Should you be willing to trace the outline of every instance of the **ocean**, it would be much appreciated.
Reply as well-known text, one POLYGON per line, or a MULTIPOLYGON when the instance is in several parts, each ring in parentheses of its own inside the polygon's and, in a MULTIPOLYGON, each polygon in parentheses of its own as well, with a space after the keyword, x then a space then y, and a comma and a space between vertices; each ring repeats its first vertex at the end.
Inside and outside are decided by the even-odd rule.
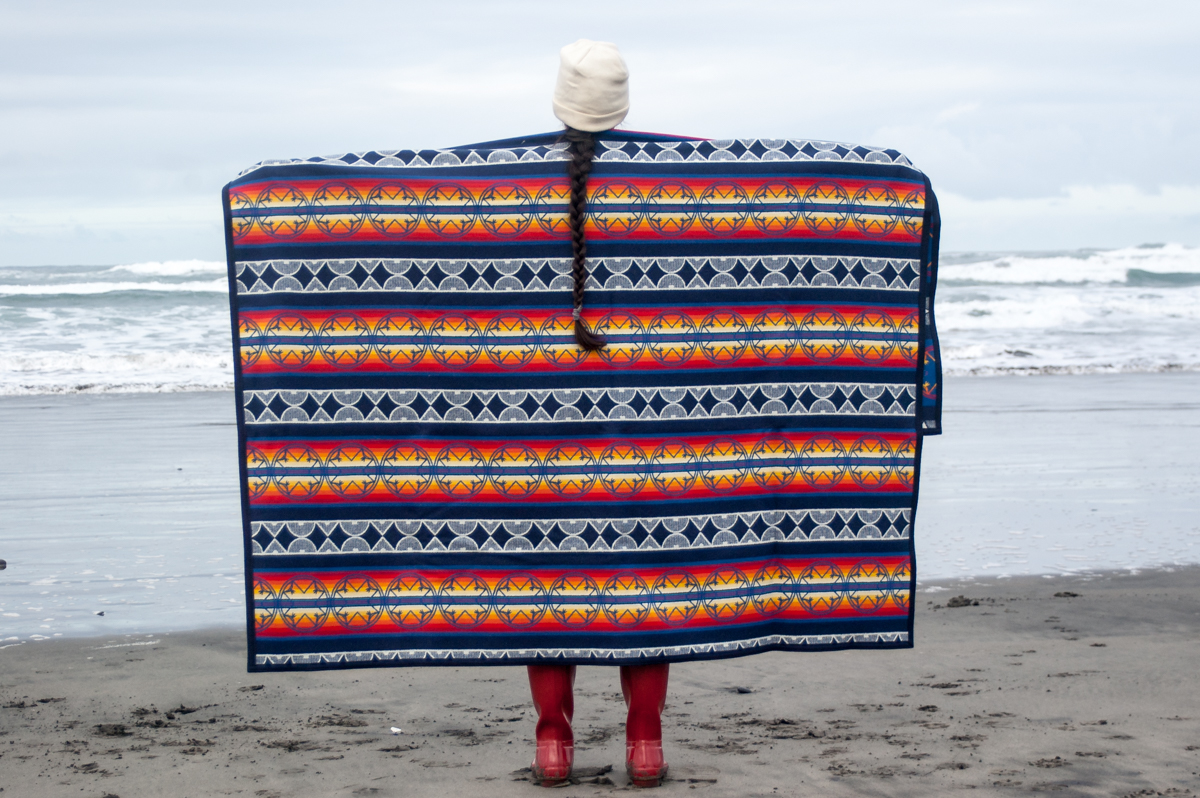
MULTIPOLYGON (((0 268, 0 526, 0 637, 0 648, 58 636, 161 632, 244 623, 230 334, 224 263, 188 261, 107 266, 0 268)), ((1200 474, 1193 454, 1200 398, 1200 248, 1156 244, 1128 249, 1040 253, 960 253, 944 256, 936 309, 947 381, 945 435, 926 441, 917 529, 918 574, 922 581, 1031 574, 1085 577, 1099 570, 1171 567, 1200 561, 1200 474)))
MULTIPOLYGON (((1169 244, 1121 249, 1034 253, 951 253, 942 258, 936 311, 945 369, 948 375, 1119 373, 1199 369, 1200 358, 1200 249, 1169 244)), ((104 266, 7 267, 0 271, 0 395, 221 390, 232 387, 232 365, 224 262, 175 261, 104 266)))

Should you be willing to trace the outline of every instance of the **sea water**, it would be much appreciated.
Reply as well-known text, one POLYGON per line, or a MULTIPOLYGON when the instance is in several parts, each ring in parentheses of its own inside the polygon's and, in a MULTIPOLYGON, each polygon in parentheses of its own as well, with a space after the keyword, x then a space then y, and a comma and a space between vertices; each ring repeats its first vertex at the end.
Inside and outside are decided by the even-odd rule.
MULTIPOLYGON (((1200 369, 1200 249, 1175 245, 1148 245, 1128 249, 1038 253, 957 253, 942 257, 936 315, 947 375, 1141 372, 1200 369)), ((232 367, 225 264, 200 260, 108 266, 0 268, 0 395, 48 393, 167 392, 232 388, 232 367)))
MULTIPOLYGON (((942 259, 937 311, 945 371, 951 376, 945 437, 928 440, 917 530, 919 573, 922 580, 1013 574, 1082 574, 1101 569, 1150 567, 1200 562, 1198 473, 1191 454, 1200 384, 1200 351, 1200 249, 1157 244, 1104 252, 950 254, 942 259), (984 380, 954 394, 954 375, 1029 375, 1029 389, 989 396, 984 380), (1076 374, 1112 375, 1087 378, 1086 403, 1056 408, 1057 396, 1074 403, 1076 374), (1137 374, 1183 372, 1154 378, 1157 394, 1148 396, 1137 374), (1051 454, 1045 464, 1026 451, 1037 444, 1051 454), (1115 422, 1122 435, 1091 435, 1115 422), (1024 407, 1001 406, 1011 396, 1021 397, 1024 407), (1150 452, 1145 441, 1158 439, 1162 451, 1150 452)), ((166 631, 244 622, 232 396, 232 365, 225 265, 188 261, 93 267, 0 268, 0 395, 46 407, 63 401, 87 415, 76 428, 101 430, 39 460, 69 471, 73 459, 111 454, 126 465, 92 478, 84 462, 61 485, 13 465, 0 488, 0 554, 11 566, 0 574, 0 647, 60 635, 166 631), (221 392, 180 398, 170 406, 199 402, 176 415, 197 421, 181 433, 178 420, 138 428, 124 441, 106 439, 105 422, 136 413, 126 405, 152 399, 85 394, 176 394, 196 391, 221 392), (174 458, 166 437, 190 436, 191 459, 174 458), (61 519, 64 506, 81 517, 61 519), (82 452, 83 439, 100 454, 82 452)), ((0 428, 0 449, 31 451, 32 443, 0 428)))

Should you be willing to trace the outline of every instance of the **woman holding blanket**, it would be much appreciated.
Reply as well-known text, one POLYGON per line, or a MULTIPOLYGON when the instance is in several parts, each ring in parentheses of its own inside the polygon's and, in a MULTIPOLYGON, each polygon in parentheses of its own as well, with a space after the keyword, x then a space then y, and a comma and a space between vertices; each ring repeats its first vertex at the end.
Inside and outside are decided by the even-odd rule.
MULTIPOLYGON (((582 317, 587 272, 585 231, 586 189, 595 149, 594 133, 615 128, 628 114, 628 72, 615 44, 580 40, 562 49, 560 70, 553 103, 555 115, 567 126, 566 137, 570 144, 570 203, 569 220, 573 249, 573 303, 574 335, 579 346, 589 351, 605 346, 604 338, 591 330, 582 317)), ((626 723, 626 768, 632 782, 639 787, 657 787, 668 771, 662 748, 661 715, 665 705, 669 665, 665 662, 620 666, 620 682, 628 711, 626 723)), ((538 715, 536 756, 532 766, 535 778, 550 786, 569 777, 573 761, 573 687, 576 665, 540 664, 527 666, 533 700, 538 715)))
POLYGON ((781 651, 908 648, 912 646, 913 535, 921 436, 940 432, 940 389, 933 302, 939 221, 930 181, 896 150, 811 140, 712 140, 613 129, 628 113, 627 69, 612 44, 580 41, 564 48, 553 108, 567 130, 436 150, 385 150, 259 163, 225 187, 249 616, 248 665, 255 672, 373 667, 526 665, 538 718, 533 772, 544 785, 569 779, 574 756, 572 686, 577 665, 617 665, 627 707, 626 766, 633 785, 656 786, 666 777, 661 721, 670 664, 781 651))

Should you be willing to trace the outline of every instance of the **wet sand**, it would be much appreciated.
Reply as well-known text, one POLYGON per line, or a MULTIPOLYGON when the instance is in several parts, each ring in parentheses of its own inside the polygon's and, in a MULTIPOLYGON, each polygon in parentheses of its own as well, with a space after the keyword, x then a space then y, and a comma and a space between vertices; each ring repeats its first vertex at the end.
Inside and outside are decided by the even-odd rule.
MULTIPOLYGON (((673 666, 664 735, 673 777, 658 794, 729 796, 818 795, 951 795, 970 789, 989 794, 1040 792, 1095 796, 1189 795, 1200 791, 1200 567, 1085 577, 1024 577, 926 585, 919 594, 915 650, 780 654, 673 666)), ((532 796, 541 794, 521 770, 531 758, 534 721, 523 668, 388 669, 294 674, 246 674, 244 640, 238 631, 40 641, 0 650, 0 786, 6 796, 334 796, 532 796)), ((630 790, 623 772, 623 709, 614 668, 582 668, 577 683, 577 763, 585 777, 557 794, 582 797, 630 790)))

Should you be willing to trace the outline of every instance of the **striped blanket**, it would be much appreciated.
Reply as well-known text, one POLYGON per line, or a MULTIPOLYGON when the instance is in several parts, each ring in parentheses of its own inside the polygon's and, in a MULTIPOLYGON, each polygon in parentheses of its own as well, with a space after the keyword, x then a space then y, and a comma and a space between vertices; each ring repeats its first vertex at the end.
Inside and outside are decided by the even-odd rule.
POLYGON ((556 133, 435 151, 381 151, 258 164, 227 185, 224 196, 235 355, 251 670, 273 670, 428 664, 623 663, 703 659, 775 651, 912 646, 913 530, 922 436, 940 432, 940 377, 933 314, 939 224, 936 200, 926 177, 894 150, 805 141, 713 141, 611 131, 600 135, 588 191, 588 285, 584 318, 609 344, 589 353, 573 340, 565 144, 556 133))

